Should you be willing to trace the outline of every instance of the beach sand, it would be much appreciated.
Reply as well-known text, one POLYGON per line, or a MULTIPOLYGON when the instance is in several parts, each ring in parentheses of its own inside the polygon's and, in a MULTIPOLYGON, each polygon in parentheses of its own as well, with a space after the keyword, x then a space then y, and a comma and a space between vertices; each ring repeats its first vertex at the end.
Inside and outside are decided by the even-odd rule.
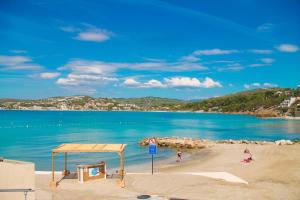
POLYGON ((175 157, 155 163, 155 175, 150 175, 151 169, 149 164, 129 167, 126 169, 128 173, 125 178, 125 188, 119 188, 116 183, 116 179, 100 180, 79 184, 76 179, 64 179, 56 189, 49 189, 48 184, 50 179, 50 175, 36 175, 36 195, 37 199, 109 199, 137 199, 137 195, 146 194, 152 195, 152 199, 168 199, 173 198, 205 200, 208 199, 257 199, 300 200, 300 144, 282 146, 270 145, 246 145, 253 155, 254 161, 247 164, 239 162, 243 159, 243 151, 246 146, 238 144, 218 144, 213 147, 191 152, 187 159, 184 152, 184 161, 177 163, 175 157), (249 184, 231 182, 207 177, 187 174, 186 173, 199 172, 205 173, 210 172, 226 172, 235 176, 247 182, 249 184))

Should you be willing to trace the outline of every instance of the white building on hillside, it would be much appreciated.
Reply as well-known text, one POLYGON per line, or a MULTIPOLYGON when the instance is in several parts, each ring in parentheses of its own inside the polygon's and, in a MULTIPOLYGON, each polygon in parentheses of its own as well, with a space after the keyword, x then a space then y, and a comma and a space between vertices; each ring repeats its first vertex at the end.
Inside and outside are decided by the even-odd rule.
POLYGON ((294 103, 296 102, 297 98, 298 97, 291 97, 290 99, 286 99, 279 105, 282 107, 288 108, 289 107, 294 103))

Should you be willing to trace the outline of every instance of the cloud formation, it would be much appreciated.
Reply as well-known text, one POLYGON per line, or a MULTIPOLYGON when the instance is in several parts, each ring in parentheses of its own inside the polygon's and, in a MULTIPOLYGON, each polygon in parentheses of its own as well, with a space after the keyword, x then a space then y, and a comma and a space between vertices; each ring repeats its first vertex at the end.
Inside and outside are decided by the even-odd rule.
POLYGON ((255 54, 272 54, 273 51, 272 50, 264 49, 251 49, 249 50, 248 51, 255 54))
POLYGON ((246 68, 241 65, 242 64, 236 63, 230 63, 229 65, 228 63, 226 67, 219 67, 218 66, 217 71, 221 72, 228 71, 233 72, 240 71, 246 68))
POLYGON ((59 78, 56 82, 57 84, 66 86, 70 86, 89 85, 102 85, 112 81, 118 81, 118 79, 113 77, 107 77, 99 75, 80 74, 74 74, 70 73, 66 78, 59 78))
POLYGON ((60 70, 69 70, 80 73, 106 74, 111 74, 121 69, 126 69, 136 71, 158 71, 171 72, 194 71, 203 71, 208 69, 208 68, 198 63, 182 62, 169 62, 161 61, 153 62, 155 61, 145 62, 130 63, 126 62, 105 62, 103 61, 91 60, 73 59, 63 66, 58 68, 60 70))
POLYGON ((142 84, 141 83, 132 78, 127 78, 124 82, 123 84, 126 86, 133 87, 138 87, 142 84))
POLYGON ((278 85, 273 83, 267 83, 269 82, 264 83, 260 83, 257 82, 249 84, 244 84, 244 88, 248 89, 263 88, 271 88, 278 87, 278 85))
POLYGON ((258 60, 260 60, 260 61, 266 64, 270 64, 274 62, 276 60, 272 58, 262 58, 258 60))
POLYGON ((45 79, 50 79, 55 78, 61 75, 59 74, 61 73, 55 72, 44 72, 46 73, 41 73, 40 72, 39 77, 45 79))
POLYGON ((124 86, 142 88, 209 88, 222 87, 221 83, 212 79, 208 77, 207 77, 202 81, 196 78, 184 77, 173 77, 169 78, 164 78, 162 82, 158 80, 153 79, 144 83, 138 81, 132 78, 130 78, 126 79, 123 83, 124 86))
POLYGON ((39 70, 43 68, 41 65, 33 63, 31 58, 27 56, 10 56, 0 55, 0 70, 4 71, 21 70, 39 70))
POLYGON ((282 52, 291 53, 297 52, 299 49, 300 48, 296 45, 290 44, 281 44, 277 46, 276 45, 276 49, 282 52))
POLYGON ((198 55, 225 55, 234 53, 238 53, 240 51, 236 50, 225 50, 219 49, 215 48, 217 49, 200 50, 197 50, 193 52, 193 54, 198 55))
POLYGON ((65 32, 74 33, 78 34, 74 37, 74 39, 83 41, 98 42, 103 42, 110 39, 114 34, 113 33, 113 32, 103 29, 97 27, 89 24, 83 24, 84 26, 84 28, 79 28, 72 26, 61 27, 60 29, 65 32))
POLYGON ((75 38, 75 39, 84 41, 101 42, 108 40, 109 40, 112 35, 112 33, 103 29, 95 28, 94 28, 78 33, 78 34, 75 38))
POLYGON ((189 62, 195 62, 201 60, 200 58, 193 55, 189 55, 187 56, 183 56, 181 59, 181 60, 189 62))

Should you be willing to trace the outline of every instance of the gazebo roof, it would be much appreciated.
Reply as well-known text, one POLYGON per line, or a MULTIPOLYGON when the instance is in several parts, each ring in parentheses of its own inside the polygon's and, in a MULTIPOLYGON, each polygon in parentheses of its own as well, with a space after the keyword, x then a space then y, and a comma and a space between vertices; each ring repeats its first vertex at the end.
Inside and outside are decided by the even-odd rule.
POLYGON ((122 152, 125 148, 126 144, 75 144, 71 143, 73 144, 63 144, 52 150, 52 152, 56 153, 65 152, 65 153, 70 152, 76 153, 85 152, 122 152))

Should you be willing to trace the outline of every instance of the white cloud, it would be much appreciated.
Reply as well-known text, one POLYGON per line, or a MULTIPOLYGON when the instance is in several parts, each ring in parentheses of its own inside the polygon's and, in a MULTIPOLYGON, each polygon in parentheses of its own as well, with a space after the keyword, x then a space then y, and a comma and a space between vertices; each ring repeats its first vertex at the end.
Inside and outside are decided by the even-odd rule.
POLYGON ((163 59, 153 58, 143 57, 144 60, 152 62, 165 62, 165 60, 163 59))
POLYGON ((153 79, 149 81, 143 83, 136 80, 132 78, 127 78, 123 83, 123 85, 128 87, 145 88, 209 88, 222 87, 221 83, 212 79, 208 77, 207 77, 202 81, 196 78, 184 77, 173 77, 169 78, 164 78, 163 82, 153 79))
POLYGON ((208 68, 197 63, 181 62, 167 63, 169 62, 149 62, 131 63, 121 62, 117 63, 109 62, 98 61, 92 60, 93 61, 77 59, 75 60, 70 60, 67 64, 57 69, 62 70, 71 70, 79 73, 83 73, 106 74, 110 74, 120 69, 127 69, 137 71, 161 71, 172 72, 193 71, 200 71, 207 70, 208 68))
POLYGON ((215 81, 212 79, 208 77, 206 77, 204 81, 204 82, 201 83, 201 87, 205 88, 209 88, 222 87, 221 83, 217 81, 215 81))
POLYGON ((238 63, 232 63, 234 64, 229 64, 225 67, 221 67, 217 68, 217 71, 221 72, 225 71, 229 71, 233 72, 236 71, 240 71, 244 69, 245 67, 242 66, 238 63))
POLYGON ((251 86, 248 84, 244 84, 244 86, 246 89, 250 89, 251 86))
POLYGON ((244 83, 244 87, 247 89, 262 88, 269 88, 278 87, 278 85, 273 83, 266 83, 268 82, 264 83, 260 83, 256 82, 257 83, 245 84, 244 83))
MULTIPOLYGON (((208 68, 196 63, 183 62, 179 62, 169 63, 164 61, 150 62, 131 63, 123 62, 116 63, 110 62, 106 62, 94 60, 88 60, 74 59, 57 69, 61 71, 69 71, 69 74, 65 77, 61 77, 55 82, 59 85, 68 86, 85 86, 87 85, 95 87, 99 85, 114 81, 119 81, 115 77, 118 71, 124 69, 136 71, 162 71, 171 72, 194 71, 199 71, 206 70, 208 68)), ((137 81, 131 78, 124 81, 123 85, 132 87, 155 88, 161 88, 168 87, 163 83, 154 79, 144 83, 137 82, 137 81)))
POLYGON ((270 23, 266 23, 264 24, 263 24, 257 27, 256 30, 259 32, 263 32, 270 31, 272 28, 273 30, 274 24, 270 23))
POLYGON ((214 49, 211 49, 207 50, 197 50, 193 52, 193 54, 198 55, 224 55, 228 54, 237 53, 240 51, 236 50, 230 50, 214 49))
POLYGON ((249 52, 257 54, 272 54, 273 51, 272 50, 262 49, 250 49, 249 52))
POLYGON ((79 33, 75 38, 75 39, 84 41, 101 42, 105 41, 110 39, 113 34, 110 32, 106 30, 97 28, 93 28, 79 33))
POLYGON ((24 56, 8 56, 0 55, 0 70, 10 71, 11 70, 38 70, 43 68, 42 66, 34 63, 32 63, 32 59, 30 57, 24 56))
POLYGON ((55 78, 61 75, 59 74, 61 73, 55 72, 44 72, 46 73, 41 73, 39 74, 40 78, 46 79, 50 79, 55 78))
POLYGON ((299 47, 295 45, 291 44, 281 44, 277 46, 276 49, 282 52, 293 53, 293 52, 297 52, 299 49, 299 47))
POLYGON ((72 33, 76 33, 76 35, 74 38, 74 39, 83 41, 98 42, 103 42, 110 39, 114 34, 110 31, 103 29, 101 29, 95 26, 88 24, 83 24, 84 26, 84 28, 78 28, 73 26, 69 26, 61 27, 60 29, 65 32, 72 33))
POLYGON ((200 87, 201 85, 200 81, 196 78, 184 77, 175 77, 171 78, 166 78, 164 79, 166 83, 169 87, 200 87))
POLYGON ((69 86, 78 86, 80 84, 77 80, 68 78, 59 78, 56 82, 56 84, 60 85, 69 86))
POLYGON ((166 86, 159 81, 154 79, 153 79, 149 81, 144 84, 145 87, 154 88, 163 88, 166 86))
POLYGON ((127 78, 123 83, 123 85, 129 87, 146 88, 162 88, 167 87, 159 81, 154 79, 148 81, 144 83, 142 83, 138 81, 137 81, 133 78, 127 78))
POLYGON ((269 83, 264 83, 263 86, 266 87, 270 87, 270 88, 274 87, 278 87, 278 85, 277 84, 269 83))
POLYGON ((17 54, 20 54, 27 53, 27 51, 23 50, 11 50, 10 52, 17 54))
POLYGON ((251 64, 250 67, 261 67, 266 66, 266 64, 258 63, 254 63, 256 64, 251 64))
POLYGON ((109 82, 118 81, 118 79, 113 77, 107 77, 100 75, 82 74, 74 74, 70 73, 66 78, 59 78, 56 82, 57 84, 62 85, 72 86, 87 85, 101 85, 105 84, 109 82))
POLYGON ((192 55, 187 55, 189 56, 183 56, 181 59, 181 60, 189 62, 195 62, 201 60, 200 58, 192 55))
POLYGON ((274 62, 275 60, 276 59, 268 58, 262 58, 258 60, 260 60, 260 61, 266 64, 270 64, 274 62))
POLYGON ((215 81, 207 76, 202 83, 198 78, 182 77, 173 77, 171 78, 165 78, 166 85, 169 87, 180 87, 203 88, 207 88, 222 87, 222 86, 219 81, 215 81))
POLYGON ((141 83, 132 78, 127 78, 124 82, 123 84, 126 86, 133 87, 137 87, 141 85, 141 83))
POLYGON ((253 83, 252 86, 255 87, 260 87, 262 85, 259 83, 253 83))
MULTIPOLYGON (((83 74, 81 73, 88 74, 100 74, 105 75, 110 74, 116 71, 116 69, 118 66, 117 64, 113 63, 104 62, 100 61, 95 61, 76 59, 77 60, 72 60, 67 63, 67 64, 63 66, 58 68, 58 70, 70 70, 74 73, 76 73, 83 74)), ((123 64, 118 65, 121 67, 122 65, 123 64)))

